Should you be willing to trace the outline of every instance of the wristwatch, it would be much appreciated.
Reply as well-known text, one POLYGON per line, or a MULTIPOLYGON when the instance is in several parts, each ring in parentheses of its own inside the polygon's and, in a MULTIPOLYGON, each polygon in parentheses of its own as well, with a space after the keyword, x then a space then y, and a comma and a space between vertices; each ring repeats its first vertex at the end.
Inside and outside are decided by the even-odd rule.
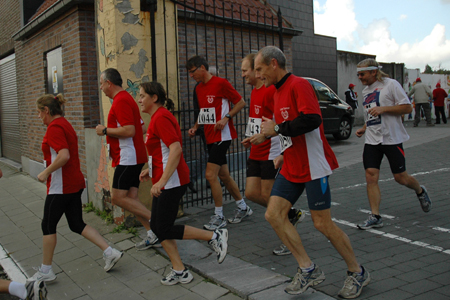
POLYGON ((230 114, 228 113, 224 116, 230 119, 232 118, 230 114))
POLYGON ((107 133, 107 128, 106 126, 103 130, 103 133, 106 137, 107 133))
POLYGON ((278 135, 279 133, 279 126, 277 125, 274 126, 274 130, 278 135))

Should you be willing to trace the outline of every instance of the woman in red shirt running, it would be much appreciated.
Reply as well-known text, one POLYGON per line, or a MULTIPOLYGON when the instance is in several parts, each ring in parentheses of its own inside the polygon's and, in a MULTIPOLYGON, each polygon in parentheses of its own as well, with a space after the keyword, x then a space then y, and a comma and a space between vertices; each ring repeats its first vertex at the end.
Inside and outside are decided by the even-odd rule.
POLYGON ((123 255, 119 250, 110 247, 100 234, 92 227, 84 223, 82 216, 82 207, 81 196, 85 186, 85 180, 80 168, 77 136, 72 126, 63 116, 62 106, 67 101, 62 94, 55 95, 47 94, 38 98, 36 102, 38 115, 42 122, 47 128, 42 144, 42 149, 44 156, 44 170, 37 177, 40 182, 47 182, 47 195, 44 206, 44 213, 41 225, 43 233, 43 263, 29 280, 53 281, 57 278, 52 269, 53 256, 57 241, 56 230, 59 221, 64 213, 72 231, 81 235, 103 250, 103 257, 105 261, 105 271, 109 271, 123 255))
POLYGON ((149 167, 140 174, 140 181, 152 180, 153 185, 151 191, 153 197, 152 204, 152 216, 150 226, 160 241, 172 264, 172 271, 160 281, 165 285, 173 285, 179 283, 187 284, 193 280, 192 274, 187 270, 182 262, 177 249, 176 239, 196 239, 208 241, 217 253, 218 262, 222 263, 225 258, 227 250, 228 231, 224 229, 219 229, 212 232, 185 225, 173 225, 177 216, 179 203, 186 190, 189 183, 189 170, 182 153, 182 140, 181 131, 177 120, 168 109, 173 109, 174 103, 166 97, 166 92, 159 82, 147 82, 140 85, 140 99, 141 111, 150 115, 151 119, 145 139, 145 143, 149 157, 148 162, 149 167))

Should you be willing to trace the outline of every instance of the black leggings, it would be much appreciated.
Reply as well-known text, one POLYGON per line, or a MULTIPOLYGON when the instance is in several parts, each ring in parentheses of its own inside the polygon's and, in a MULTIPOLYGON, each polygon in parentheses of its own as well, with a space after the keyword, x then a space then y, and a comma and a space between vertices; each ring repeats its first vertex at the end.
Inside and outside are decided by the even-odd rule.
POLYGON ((182 186, 166 190, 163 190, 159 197, 154 197, 152 204, 152 215, 150 223, 151 228, 161 242, 167 239, 176 239, 180 240, 183 239, 185 225, 174 225, 177 216, 179 203, 186 191, 187 185, 182 186))
POLYGON ((82 215, 82 208, 81 195, 83 191, 82 188, 79 192, 70 194, 51 194, 46 197, 44 209, 44 214, 41 225, 43 233, 43 235, 47 235, 56 234, 57 225, 63 214, 65 215, 71 230, 76 233, 81 234, 86 225, 83 220, 82 215))

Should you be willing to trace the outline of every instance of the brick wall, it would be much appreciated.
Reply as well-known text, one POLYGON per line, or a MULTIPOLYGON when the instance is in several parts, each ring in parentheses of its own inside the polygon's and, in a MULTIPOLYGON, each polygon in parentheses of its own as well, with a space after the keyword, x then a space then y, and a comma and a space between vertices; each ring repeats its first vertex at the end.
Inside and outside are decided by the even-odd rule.
POLYGON ((16 0, 1 0, 0 9, 0 59, 9 54, 13 51, 14 47, 14 42, 11 38, 12 35, 19 30, 21 26, 20 5, 20 1, 16 0))
POLYGON ((73 9, 50 24, 43 30, 24 41, 16 42, 16 57, 20 118, 20 133, 23 138, 22 147, 22 155, 36 161, 42 161, 41 142, 46 129, 37 116, 35 101, 38 97, 46 92, 46 77, 44 62, 47 52, 59 47, 62 49, 62 55, 64 95, 68 100, 65 106, 65 116, 74 128, 78 136, 80 161, 83 174, 87 177, 85 141, 85 128, 94 128, 100 121, 97 76, 97 67, 95 45, 95 17, 93 9, 80 7, 73 9))
POLYGON ((280 7, 283 15, 287 20, 293 24, 294 28, 304 30, 301 35, 293 38, 292 42, 293 60, 293 65, 294 74, 300 76, 304 76, 316 78, 324 82, 334 90, 337 90, 337 67, 336 38, 332 37, 317 35, 314 32, 313 0, 267 0, 271 5, 277 8, 280 7))

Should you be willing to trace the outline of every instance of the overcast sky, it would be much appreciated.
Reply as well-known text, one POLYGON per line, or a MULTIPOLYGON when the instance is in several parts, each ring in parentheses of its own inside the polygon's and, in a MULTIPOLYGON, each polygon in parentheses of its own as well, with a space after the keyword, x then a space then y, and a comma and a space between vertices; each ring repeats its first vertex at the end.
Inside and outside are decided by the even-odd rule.
POLYGON ((315 34, 337 37, 337 49, 347 51, 376 55, 377 61, 388 62, 405 63, 406 67, 411 69, 420 68, 421 72, 428 63, 434 70, 440 67, 450 70, 450 0, 379 0, 375 1, 359 0, 314 0, 314 10, 315 34))

